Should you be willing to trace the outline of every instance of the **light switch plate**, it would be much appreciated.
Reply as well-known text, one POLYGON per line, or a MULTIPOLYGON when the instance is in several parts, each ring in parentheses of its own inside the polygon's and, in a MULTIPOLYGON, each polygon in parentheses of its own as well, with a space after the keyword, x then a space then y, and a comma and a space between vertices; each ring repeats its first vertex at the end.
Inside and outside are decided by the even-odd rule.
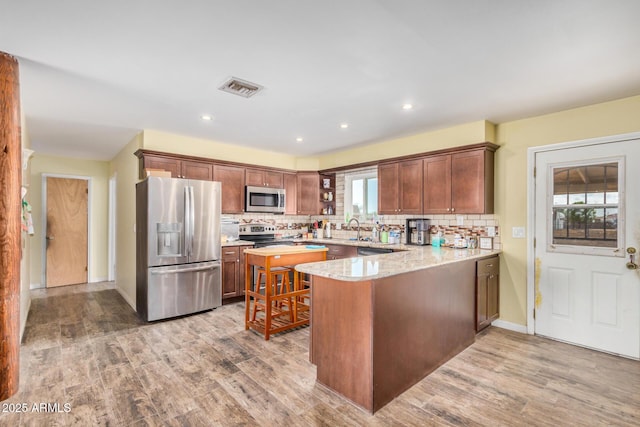
POLYGON ((487 235, 490 237, 495 237, 496 233, 496 231, 495 226, 488 226, 487 229, 487 235))
POLYGON ((526 235, 524 227, 513 227, 512 230, 512 237, 515 238, 525 238, 526 235))
POLYGON ((461 215, 456 215, 456 218, 457 226, 463 226, 464 224, 464 217, 461 215))

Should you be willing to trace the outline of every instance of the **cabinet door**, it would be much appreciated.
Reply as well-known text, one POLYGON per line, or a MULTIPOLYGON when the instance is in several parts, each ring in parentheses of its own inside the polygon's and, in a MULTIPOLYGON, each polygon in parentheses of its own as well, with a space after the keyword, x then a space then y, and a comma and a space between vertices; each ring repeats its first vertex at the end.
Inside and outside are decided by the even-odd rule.
POLYGON ((477 280, 477 286, 476 293, 477 297, 476 302, 476 331, 479 331, 488 325, 487 300, 488 275, 484 274, 482 275, 478 275, 477 280))
POLYGON ((319 215, 319 175, 316 173, 297 173, 297 213, 304 215, 319 215))
POLYGON ((245 184, 251 186, 261 186, 259 187, 265 186, 264 174, 264 170, 245 168, 245 184))
POLYGON ((451 155, 440 155, 426 158, 423 161, 423 213, 427 214, 450 213, 451 209, 451 155))
POLYGON ((285 214, 297 214, 297 178, 295 174, 284 173, 283 176, 283 183, 285 191, 285 214))
POLYGON ((499 273, 493 273, 488 276, 487 283, 487 317, 490 322, 497 319, 499 316, 499 273))
POLYGON ((238 296, 238 284, 240 280, 239 255, 239 249, 236 247, 222 247, 222 298, 228 298, 238 296))
POLYGON ((268 187, 277 188, 283 188, 283 173, 279 172, 271 171, 264 171, 264 181, 268 187))
POLYGON ((476 151, 464 152, 451 155, 451 211, 456 214, 477 213, 488 213, 485 204, 485 150, 478 150, 476 151))
POLYGON ((414 160, 412 161, 404 161, 399 164, 399 212, 403 214, 421 214, 423 209, 423 160, 414 160))
POLYGON ((378 165, 378 214, 399 214, 399 163, 389 163, 387 164, 378 165))
POLYGON ((480 331, 490 325, 492 321, 499 317, 499 257, 493 257, 477 261, 476 296, 476 331, 480 331))
MULTIPOLYGON (((168 158, 159 156, 149 155, 144 155, 143 162, 143 169, 149 168, 152 169, 160 169, 172 172, 171 173, 171 176, 175 178, 181 177, 181 161, 177 159, 168 158)), ((140 170, 140 178, 143 179, 144 177, 144 170, 140 170)))
POLYGON ((184 178, 202 180, 209 180, 209 181, 213 179, 213 165, 210 163, 199 162, 193 161, 182 161, 181 176, 184 178))
POLYGON ((219 165, 214 165, 214 180, 222 183, 221 187, 222 213, 244 213, 245 168, 219 165))

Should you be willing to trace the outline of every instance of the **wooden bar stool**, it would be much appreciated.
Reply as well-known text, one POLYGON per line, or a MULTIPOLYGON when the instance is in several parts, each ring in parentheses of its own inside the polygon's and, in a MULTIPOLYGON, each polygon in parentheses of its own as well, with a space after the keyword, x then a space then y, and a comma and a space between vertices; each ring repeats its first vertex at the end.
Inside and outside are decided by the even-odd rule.
MULTIPOLYGON (((252 321, 256 320, 257 311, 266 311, 266 306, 269 305, 271 310, 275 309, 279 311, 271 312, 274 316, 285 314, 280 310, 286 305, 289 310, 289 317, 293 320, 293 313, 290 311, 292 306, 291 302, 291 298, 281 299, 277 296, 291 292, 291 282, 289 276, 293 269, 288 267, 275 267, 270 270, 272 287, 270 294, 270 299, 276 298, 271 305, 270 301, 262 302, 256 298, 254 302, 254 308, 252 316, 252 321)), ((262 266, 257 268, 258 273, 256 283, 256 293, 266 288, 261 284, 266 272, 262 266)))

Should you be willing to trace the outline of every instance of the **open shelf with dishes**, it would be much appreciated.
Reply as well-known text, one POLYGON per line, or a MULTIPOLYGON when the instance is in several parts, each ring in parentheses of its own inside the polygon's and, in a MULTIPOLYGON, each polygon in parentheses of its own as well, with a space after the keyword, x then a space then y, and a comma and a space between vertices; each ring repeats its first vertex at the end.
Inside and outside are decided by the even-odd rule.
POLYGON ((335 174, 320 174, 319 179, 320 193, 319 191, 320 198, 319 202, 320 210, 319 214, 326 215, 335 215, 336 211, 335 196, 335 174))

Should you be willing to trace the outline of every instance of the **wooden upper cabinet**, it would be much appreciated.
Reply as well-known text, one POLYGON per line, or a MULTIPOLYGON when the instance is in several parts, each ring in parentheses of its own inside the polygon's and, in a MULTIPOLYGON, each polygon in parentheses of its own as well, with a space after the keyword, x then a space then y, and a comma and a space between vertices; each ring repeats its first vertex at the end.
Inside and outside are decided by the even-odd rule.
POLYGON ((304 215, 319 215, 319 174, 316 172, 301 172, 296 175, 297 179, 297 187, 296 191, 297 195, 297 214, 304 215))
POLYGON ((432 156, 424 159, 424 214, 448 214, 488 214, 493 213, 494 206, 494 150, 481 149, 466 151, 445 155, 432 156))
POLYGON ((383 164, 378 166, 378 212, 381 214, 421 214, 423 205, 422 199, 423 171, 422 159, 414 160, 383 164))
POLYGON ((171 172, 171 177, 177 178, 181 176, 181 160, 174 158, 144 154, 146 155, 139 156, 140 160, 140 164, 139 173, 140 179, 146 178, 144 169, 160 169, 171 172))
POLYGON ((405 161, 399 164, 399 208, 401 214, 421 214, 423 209, 423 191, 423 167, 422 160, 405 161))
POLYGON ((209 163, 193 161, 185 161, 187 160, 181 162, 181 177, 184 178, 202 180, 213 180, 213 164, 209 163))
POLYGON ((279 188, 283 188, 283 173, 274 171, 259 169, 250 168, 246 168, 245 177, 246 181, 246 185, 255 186, 266 187, 279 188))
POLYGON ((478 213, 493 214, 494 202, 494 153, 486 150, 477 150, 452 154, 451 165, 452 172, 451 177, 451 200, 452 212, 457 214, 478 213))
POLYGON ((399 202, 398 198, 399 188, 399 163, 387 163, 378 166, 378 214, 398 214, 399 208, 399 202))
POLYGON ((220 181, 222 184, 222 208, 221 210, 223 214, 236 213, 243 213, 245 206, 245 168, 232 166, 220 165, 214 165, 213 176, 215 181, 220 181))
POLYGON ((427 158, 423 160, 423 175, 424 179, 423 186, 423 213, 427 214, 444 213, 450 213, 451 209, 451 155, 440 155, 427 158))
POLYGON ((171 172, 171 176, 175 178, 184 178, 204 180, 213 180, 213 163, 201 162, 154 155, 145 154, 141 159, 140 177, 142 180, 145 176, 144 169, 160 169, 171 172))
POLYGON ((283 187, 285 190, 285 214, 297 214, 297 178, 296 174, 288 173, 283 173, 283 187))

